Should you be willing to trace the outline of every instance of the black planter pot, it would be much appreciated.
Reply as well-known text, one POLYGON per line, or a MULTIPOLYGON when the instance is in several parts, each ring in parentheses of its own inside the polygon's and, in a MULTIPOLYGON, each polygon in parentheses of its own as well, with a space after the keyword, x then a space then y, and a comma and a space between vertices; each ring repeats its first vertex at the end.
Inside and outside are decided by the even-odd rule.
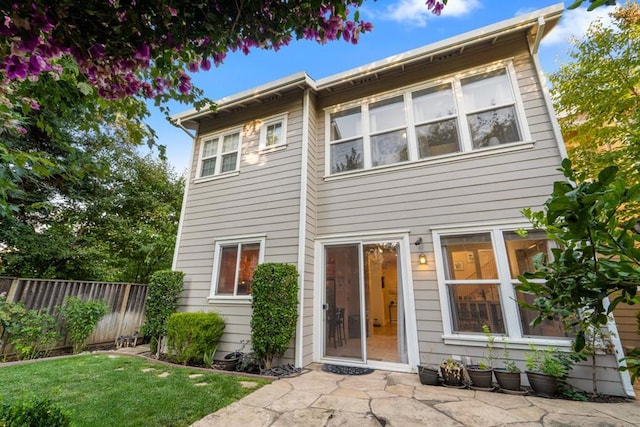
POLYGON ((466 367, 472 384, 472 387, 484 389, 492 389, 493 371, 490 369, 483 369, 476 365, 470 365, 466 367))
POLYGON ((527 371, 526 373, 530 384, 534 391, 538 394, 550 396, 555 396, 557 389, 557 378, 549 375, 533 372, 527 371))
POLYGON ((421 384, 426 385, 439 385, 439 372, 437 368, 434 368, 418 365, 418 373, 420 380, 421 384))
POLYGON ((230 353, 225 356, 223 360, 214 360, 213 366, 217 369, 229 371, 235 371, 240 360, 236 353, 230 353))
POLYGON ((464 387, 464 374, 462 370, 463 369, 450 371, 446 370, 441 367, 440 370, 444 381, 444 385, 454 387, 464 387))
POLYGON ((494 371, 495 376, 499 385, 501 389, 515 391, 521 391, 521 372, 510 372, 505 369, 497 368, 494 371))

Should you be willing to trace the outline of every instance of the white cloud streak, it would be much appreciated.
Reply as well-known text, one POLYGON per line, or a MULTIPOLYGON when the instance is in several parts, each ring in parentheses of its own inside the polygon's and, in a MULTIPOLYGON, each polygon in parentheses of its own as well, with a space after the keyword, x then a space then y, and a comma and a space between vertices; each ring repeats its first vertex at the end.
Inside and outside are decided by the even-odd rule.
POLYGON ((548 46, 563 44, 573 38, 582 39, 591 23, 600 18, 604 26, 611 26, 611 18, 608 14, 614 9, 610 7, 601 7, 589 12, 584 8, 580 8, 572 10, 565 10, 563 17, 558 25, 543 39, 542 44, 548 46))
MULTIPOLYGON (((387 18, 391 20, 407 24, 412 26, 425 27, 429 19, 436 18, 427 8, 425 4, 425 0, 398 0, 386 8, 387 12, 387 18)), ((448 3, 443 10, 440 18, 445 17, 449 17, 454 18, 466 15, 480 6, 480 0, 456 0, 448 3)))

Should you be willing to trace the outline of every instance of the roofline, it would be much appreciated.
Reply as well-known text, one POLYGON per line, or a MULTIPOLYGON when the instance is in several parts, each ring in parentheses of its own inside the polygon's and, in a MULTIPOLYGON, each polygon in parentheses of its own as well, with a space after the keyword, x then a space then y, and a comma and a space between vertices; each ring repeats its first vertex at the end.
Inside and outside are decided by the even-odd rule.
MULTIPOLYGON (((314 81, 306 72, 300 72, 221 99, 215 102, 218 110, 229 108, 252 99, 297 86, 307 87, 316 90, 328 89, 358 77, 383 71, 389 68, 409 64, 454 48, 462 49, 466 46, 482 41, 543 24, 548 22, 552 28, 561 17, 564 9, 563 2, 474 30, 400 54, 396 55, 356 68, 314 81)), ((171 120, 179 125, 183 122, 197 119, 211 113, 208 105, 199 110, 192 109, 171 116, 171 120)), ((535 43, 539 43, 541 37, 537 37, 535 43)))
POLYGON ((547 21, 558 21, 564 9, 564 3, 557 4, 471 31, 400 54, 396 55, 353 69, 320 79, 316 83, 316 90, 328 89, 343 82, 365 75, 383 71, 388 68, 407 64, 456 48, 463 48, 468 45, 476 43, 483 40, 490 39, 524 29, 529 27, 533 27, 539 24, 539 17, 547 21))
MULTIPOLYGON (((267 83, 215 101, 215 104, 218 109, 229 108, 247 101, 253 98, 266 95, 293 87, 303 85, 307 87, 315 88, 315 81, 305 72, 299 72, 267 83)), ((198 110, 194 108, 174 115, 170 117, 170 120, 178 124, 185 121, 192 120, 211 113, 209 109, 210 105, 206 105, 202 109, 198 110)))

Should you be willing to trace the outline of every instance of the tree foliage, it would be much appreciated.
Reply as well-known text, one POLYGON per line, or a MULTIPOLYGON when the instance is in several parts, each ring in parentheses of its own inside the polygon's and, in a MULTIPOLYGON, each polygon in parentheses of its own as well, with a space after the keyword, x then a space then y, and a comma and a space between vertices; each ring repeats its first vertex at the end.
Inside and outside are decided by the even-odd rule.
POLYGON ((3 274, 22 277, 120 281, 146 283, 154 271, 170 268, 176 236, 183 190, 183 179, 176 176, 166 162, 142 155, 127 147, 108 147, 97 152, 87 145, 79 153, 80 164, 87 166, 88 171, 72 183, 59 179, 48 185, 47 180, 37 181, 38 185, 24 190, 22 197, 13 197, 12 202, 21 207, 14 216, 2 219, 3 226, 0 230, 0 241, 6 248, 0 255, 0 270, 3 274))
POLYGON ((63 324, 73 347, 74 354, 78 353, 84 349, 86 341, 89 336, 95 329, 98 323, 108 312, 110 308, 108 304, 102 300, 85 300, 75 297, 69 297, 65 299, 64 304, 57 308, 62 317, 63 324))
POLYGON ((552 195, 545 204, 544 210, 535 212, 527 209, 523 212, 536 228, 545 230, 549 239, 557 243, 557 247, 552 249, 552 259, 538 258, 535 272, 519 277, 521 284, 517 290, 535 295, 534 302, 526 307, 540 312, 533 324, 539 324, 542 319, 557 316, 569 322, 569 327, 575 332, 574 351, 582 352, 590 335, 606 326, 609 320, 608 316, 619 303, 640 303, 637 291, 640 284, 640 223, 635 219, 625 220, 625 210, 640 203, 640 184, 629 186, 625 179, 617 174, 617 166, 610 166, 601 171, 596 179, 574 183, 575 176, 570 159, 564 159, 562 169, 568 181, 555 182, 552 195))
POLYGON ((252 348, 258 358, 264 360, 266 369, 272 368, 273 359, 283 355, 289 346, 296 330, 298 296, 298 274, 295 266, 289 264, 275 263, 265 263, 257 266, 254 272, 252 286, 252 316, 251 320, 252 340, 252 348))
POLYGON ((640 183, 640 178, 637 167, 640 163, 640 8, 637 2, 630 2, 612 12, 613 25, 607 28, 599 20, 592 24, 583 40, 573 39, 568 61, 558 71, 550 75, 554 104, 568 148, 569 155, 573 160, 578 181, 594 175, 607 166, 616 165, 619 169, 619 176, 632 185, 640 183))

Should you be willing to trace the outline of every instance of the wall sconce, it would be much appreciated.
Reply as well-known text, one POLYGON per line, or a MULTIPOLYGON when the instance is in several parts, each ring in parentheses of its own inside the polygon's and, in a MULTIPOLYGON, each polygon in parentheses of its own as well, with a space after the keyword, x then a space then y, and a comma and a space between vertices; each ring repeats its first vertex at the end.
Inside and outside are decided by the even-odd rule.
POLYGON ((427 259, 425 254, 424 253, 420 253, 419 256, 419 263, 422 264, 427 264, 427 259))

